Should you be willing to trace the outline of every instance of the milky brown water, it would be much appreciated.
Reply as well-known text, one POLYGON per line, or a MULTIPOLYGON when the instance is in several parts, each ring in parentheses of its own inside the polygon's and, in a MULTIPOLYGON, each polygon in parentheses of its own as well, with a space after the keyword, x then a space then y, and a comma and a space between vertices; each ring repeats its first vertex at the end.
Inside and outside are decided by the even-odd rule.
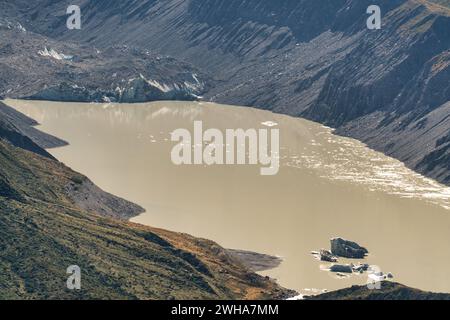
POLYGON ((249 250, 283 257, 284 261, 280 268, 263 273, 277 279, 281 285, 307 293, 336 289, 367 282, 367 274, 340 278, 324 270, 329 265, 314 259, 310 252, 322 248, 329 248, 329 238, 339 236, 357 241, 371 252, 364 262, 379 266, 383 272, 393 272, 396 281, 418 288, 442 292, 450 292, 450 190, 407 169, 399 162, 369 149, 357 141, 333 135, 332 130, 316 123, 251 108, 225 106, 207 103, 163 102, 131 105, 62 103, 19 101, 10 100, 6 102, 41 123, 40 129, 68 141, 70 146, 50 150, 53 155, 70 167, 86 175, 105 190, 140 204, 148 211, 132 221, 216 240, 224 247, 249 250), (170 153, 175 143, 170 141, 170 133, 176 128, 186 128, 192 131, 194 120, 202 120, 204 128, 266 128, 269 123, 280 130, 281 168, 277 176, 260 176, 259 166, 176 166, 171 162, 170 153))

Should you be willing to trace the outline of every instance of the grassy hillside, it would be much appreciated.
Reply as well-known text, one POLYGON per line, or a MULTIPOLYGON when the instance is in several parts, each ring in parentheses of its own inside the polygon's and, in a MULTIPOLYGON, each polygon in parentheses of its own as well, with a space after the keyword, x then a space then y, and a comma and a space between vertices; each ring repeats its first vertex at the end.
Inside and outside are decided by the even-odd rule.
POLYGON ((68 194, 67 184, 76 189, 85 178, 56 161, 13 146, 0 138, 0 299, 186 299, 209 298, 213 299, 280 298, 288 292, 271 281, 252 273, 215 243, 186 235, 160 230, 103 217, 80 209, 68 194), (78 265, 82 271, 82 288, 79 292, 66 289, 66 268, 71 265, 78 265))

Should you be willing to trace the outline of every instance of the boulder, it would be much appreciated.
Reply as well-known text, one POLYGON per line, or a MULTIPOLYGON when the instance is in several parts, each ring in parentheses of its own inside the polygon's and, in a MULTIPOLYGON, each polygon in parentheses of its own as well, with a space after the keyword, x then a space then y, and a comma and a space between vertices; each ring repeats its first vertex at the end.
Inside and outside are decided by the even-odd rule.
POLYGON ((335 264, 331 266, 330 269, 331 272, 340 273, 353 273, 353 266, 351 265, 345 265, 335 264))
POLYGON ((334 256, 330 251, 322 249, 319 253, 319 257, 321 261, 332 262, 336 262, 338 261, 337 257, 334 256))
POLYGON ((363 259, 368 253, 367 249, 352 241, 350 241, 340 238, 334 238, 330 240, 331 242, 331 253, 336 256, 340 257, 356 259, 363 259))
POLYGON ((364 272, 368 271, 369 267, 369 264, 361 264, 353 266, 353 271, 362 273, 363 272, 364 272))

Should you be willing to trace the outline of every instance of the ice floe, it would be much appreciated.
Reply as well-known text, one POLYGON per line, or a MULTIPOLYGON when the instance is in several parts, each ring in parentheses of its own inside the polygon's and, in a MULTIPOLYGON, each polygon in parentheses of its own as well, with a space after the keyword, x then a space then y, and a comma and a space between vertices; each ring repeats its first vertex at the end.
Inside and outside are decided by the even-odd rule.
POLYGON ((278 123, 271 121, 267 121, 260 123, 264 126, 270 127, 274 127, 278 125, 278 123))

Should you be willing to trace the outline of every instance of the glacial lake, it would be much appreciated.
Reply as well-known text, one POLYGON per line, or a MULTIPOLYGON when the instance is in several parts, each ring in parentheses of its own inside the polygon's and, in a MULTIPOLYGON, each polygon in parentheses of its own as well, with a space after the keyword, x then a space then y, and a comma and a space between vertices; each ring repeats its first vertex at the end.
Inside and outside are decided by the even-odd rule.
POLYGON ((70 146, 48 150, 57 158, 73 169, 86 175, 104 190, 132 201, 144 207, 148 211, 132 221, 214 240, 226 248, 242 249, 279 256, 285 259, 280 267, 262 273, 278 280, 281 285, 309 294, 367 283, 367 274, 340 277, 327 271, 330 264, 315 260, 310 252, 330 247, 329 239, 338 236, 358 242, 369 250, 369 256, 363 261, 340 260, 340 262, 368 263, 393 274, 395 281, 417 288, 439 292, 450 292, 450 189, 411 171, 398 161, 368 148, 358 141, 334 135, 331 129, 310 121, 246 107, 226 106, 201 102, 161 102, 141 104, 97 104, 65 103, 7 100, 6 103, 39 122, 39 129, 66 140, 70 146), (177 166, 172 163, 170 155, 175 143, 170 141, 171 131, 180 128, 192 129, 194 120, 202 120, 205 128, 217 128, 223 130, 233 128, 278 128, 280 132, 280 172, 274 176, 260 176, 260 165, 205 166, 177 166))

